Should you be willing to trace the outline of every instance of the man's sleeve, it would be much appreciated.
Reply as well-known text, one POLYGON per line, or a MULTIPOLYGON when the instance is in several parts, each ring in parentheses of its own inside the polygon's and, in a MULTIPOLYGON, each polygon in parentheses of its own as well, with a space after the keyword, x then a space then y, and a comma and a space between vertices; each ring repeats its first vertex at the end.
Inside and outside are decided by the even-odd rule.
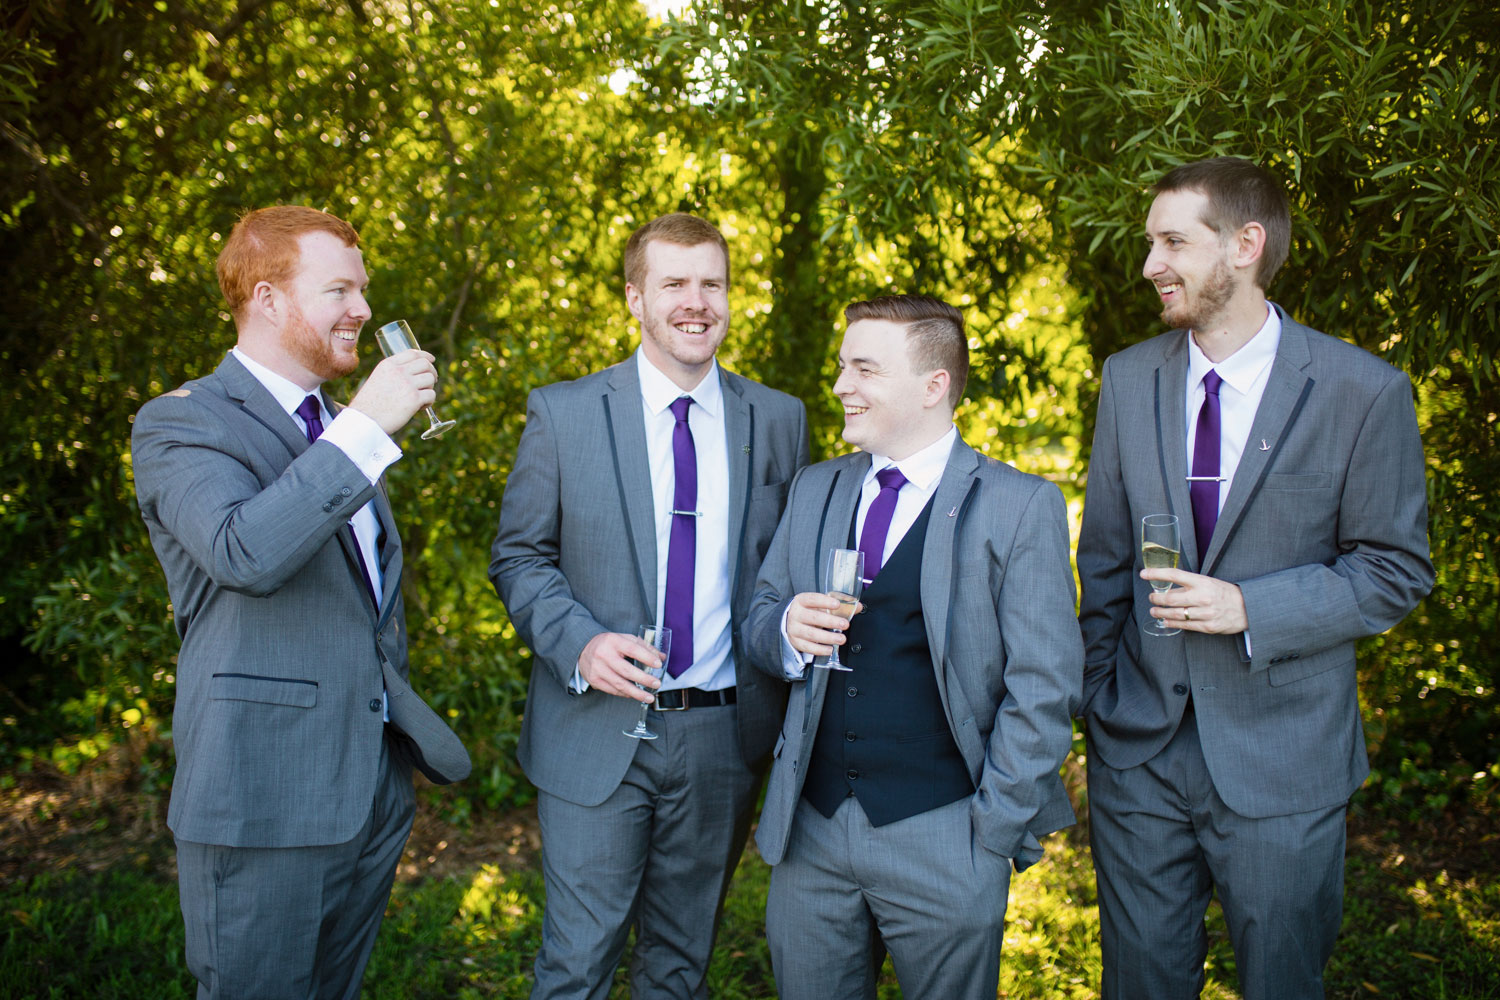
POLYGON ((166 395, 148 403, 137 415, 132 434, 132 464, 140 507, 147 518, 157 521, 219 588, 258 597, 273 595, 305 565, 363 504, 375 496, 375 487, 339 447, 319 441, 295 458, 273 482, 265 485, 242 456, 245 444, 233 435, 220 416, 189 395, 166 395))
POLYGON ((1054 802, 1062 802, 1058 770, 1072 746, 1072 716, 1078 708, 1082 679, 1083 647, 1076 616, 1065 505, 1059 490, 1051 484, 1039 484, 1028 499, 1006 561, 1001 587, 994 596, 1005 655, 1004 696, 997 711, 972 809, 980 841, 992 852, 1014 859, 1022 854, 1027 834, 1038 824, 1044 833, 1072 822, 1071 812, 1042 816, 1054 802))
POLYGON ((1095 695, 1114 671, 1120 638, 1131 617, 1134 603, 1136 543, 1121 468, 1111 362, 1106 360, 1103 370, 1076 563, 1081 585, 1081 603, 1078 617, 1085 649, 1083 692, 1080 714, 1086 714, 1095 695))
POLYGON ((528 397, 527 420, 503 496, 497 534, 492 546, 489 575, 521 639, 564 687, 572 681, 583 648, 596 635, 606 631, 574 596, 560 567, 561 497, 561 465, 554 421, 541 390, 533 390, 528 397))
POLYGON ((1273 662, 1299 657, 1384 631, 1402 620, 1430 590, 1435 578, 1428 550, 1425 472, 1423 453, 1408 378, 1395 372, 1374 397, 1350 455, 1338 512, 1338 554, 1331 562, 1306 564, 1239 582, 1254 643, 1249 670, 1263 670, 1273 662))

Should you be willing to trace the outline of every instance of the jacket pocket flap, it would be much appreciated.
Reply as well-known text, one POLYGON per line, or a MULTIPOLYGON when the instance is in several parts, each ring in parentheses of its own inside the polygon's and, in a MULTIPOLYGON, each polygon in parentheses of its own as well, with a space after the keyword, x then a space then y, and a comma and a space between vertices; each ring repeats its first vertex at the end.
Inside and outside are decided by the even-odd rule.
POLYGON ((317 702, 318 686, 316 682, 306 680, 234 673, 218 673, 213 675, 210 690, 210 698, 214 700, 237 700, 306 708, 314 707, 317 702))

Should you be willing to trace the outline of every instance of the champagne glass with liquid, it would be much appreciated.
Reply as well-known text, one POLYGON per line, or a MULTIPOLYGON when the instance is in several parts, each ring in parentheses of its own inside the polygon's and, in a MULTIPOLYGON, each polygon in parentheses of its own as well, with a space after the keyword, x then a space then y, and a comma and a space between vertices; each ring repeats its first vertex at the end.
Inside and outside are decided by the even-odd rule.
MULTIPOLYGON (((660 679, 664 672, 670 651, 671 639, 671 629, 652 625, 640 626, 637 632, 637 636, 660 653, 660 667, 636 660, 631 662, 654 678, 660 679)), ((622 730, 623 734, 634 739, 653 740, 659 736, 646 726, 647 712, 651 702, 641 702, 639 716, 634 728, 629 730, 622 730)), ((636 685, 643 690, 648 690, 642 685, 636 685)))
MULTIPOLYGON (((1145 568, 1177 568, 1181 546, 1179 518, 1174 515, 1147 515, 1141 519, 1141 546, 1142 560, 1145 568)), ((1152 618, 1151 623, 1143 626, 1143 633, 1156 636, 1171 636, 1179 634, 1182 629, 1171 627, 1165 619, 1152 618)), ((1169 580, 1151 580, 1151 587, 1158 592, 1164 592, 1173 586, 1169 580)))
MULTIPOLYGON (((838 606, 830 613, 847 620, 851 618, 858 604, 863 585, 864 553, 857 549, 830 549, 824 563, 823 590, 838 602, 838 606)), ((830 657, 815 657, 813 666, 840 671, 851 671, 839 661, 839 645, 834 645, 830 657)))
MULTIPOLYGON (((384 355, 388 357, 410 349, 419 349, 419 343, 405 320, 396 320, 383 325, 376 330, 375 336, 377 344, 384 355)), ((429 405, 423 408, 430 421, 430 427, 420 435, 424 440, 438 437, 456 425, 456 420, 440 420, 433 406, 429 405)))

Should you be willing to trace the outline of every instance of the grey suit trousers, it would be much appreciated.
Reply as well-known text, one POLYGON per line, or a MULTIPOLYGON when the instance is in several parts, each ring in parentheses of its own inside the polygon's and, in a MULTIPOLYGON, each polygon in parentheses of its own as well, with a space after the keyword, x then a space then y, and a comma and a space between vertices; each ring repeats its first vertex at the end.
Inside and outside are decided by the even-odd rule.
POLYGON ((415 791, 405 768, 392 758, 389 735, 381 750, 377 789, 366 820, 353 840, 338 845, 278 848, 231 847, 177 840, 179 893, 186 931, 186 963, 198 982, 197 1000, 353 1000, 359 995, 363 974, 383 918, 398 862, 413 822, 415 791))
POLYGON ((663 998, 706 999, 706 975, 724 894, 745 842, 759 775, 744 764, 738 747, 737 705, 649 713, 648 724, 659 739, 638 742, 633 760, 619 786, 599 805, 583 806, 538 789, 546 897, 542 946, 536 961, 533 1000, 602 1000, 607 996, 632 924, 637 935, 629 972, 632 995, 640 1000, 663 998))
POLYGON ((996 992, 1011 862, 982 846, 973 832, 968 798, 880 827, 873 827, 852 795, 827 819, 805 800, 799 800, 785 858, 773 868, 767 907, 767 935, 781 1000, 874 1000, 876 977, 888 950, 906 1000, 993 1000, 996 992))
POLYGON ((1200 746, 1197 719, 1190 706, 1176 734, 1162 751, 1147 763, 1123 770, 1112 769, 1095 753, 1088 754, 1091 836, 1100 905, 1104 1000, 1193 1000, 1203 988, 1207 937, 1203 918, 1216 887, 1227 922, 1244 1000, 1323 1000, 1322 971, 1332 953, 1341 924, 1346 804, 1282 816, 1248 818, 1231 811, 1215 790, 1200 746))

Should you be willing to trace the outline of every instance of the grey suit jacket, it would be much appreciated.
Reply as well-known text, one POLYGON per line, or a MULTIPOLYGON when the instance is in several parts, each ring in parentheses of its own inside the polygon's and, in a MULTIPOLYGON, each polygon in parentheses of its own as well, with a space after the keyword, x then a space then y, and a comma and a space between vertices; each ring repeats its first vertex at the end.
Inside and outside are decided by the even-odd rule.
MULTIPOLYGON (((977 789, 969 806, 977 841, 1021 867, 1040 857, 1039 837, 1071 824, 1075 819, 1058 773, 1072 743, 1072 716, 1079 703, 1083 649, 1076 620, 1065 505, 1057 487, 981 455, 958 440, 935 492, 922 555, 920 590, 933 669, 951 730, 977 789)), ((798 593, 817 590, 823 551, 844 545, 871 459, 857 452, 809 467, 795 479, 787 507, 763 566, 746 631, 754 664, 772 676, 783 677, 781 622, 789 601, 798 593)), ((806 680, 793 684, 757 834, 757 844, 765 860, 776 865, 784 856, 830 677, 827 671, 809 668, 806 680)))
POLYGON ((374 796, 383 735, 382 688, 388 681, 392 700, 417 698, 406 685, 407 641, 401 592, 402 549, 388 500, 335 445, 323 442, 309 445, 301 429, 258 381, 230 354, 215 372, 150 401, 137 414, 133 430, 133 465, 139 506, 166 576, 180 638, 173 731, 177 762, 168 825, 181 840, 244 847, 294 847, 346 843, 365 822, 374 796), (351 515, 372 498, 384 535, 379 558, 385 586, 379 612, 365 584, 346 523, 351 515))
MULTIPOLYGON (((592 690, 574 696, 567 689, 582 650, 595 635, 608 631, 632 633, 642 624, 657 621, 656 534, 638 369, 633 358, 578 380, 534 389, 528 397, 527 422, 506 487, 489 573, 517 631, 534 656, 518 756, 529 779, 545 791, 581 805, 598 805, 615 790, 632 760, 638 742, 620 736, 638 714, 637 702, 592 690)), ((791 478, 809 459, 805 408, 798 400, 721 369, 729 466, 730 567, 740 749, 747 764, 754 764, 768 752, 785 699, 785 684, 746 668, 739 627, 750 602, 756 573, 780 515, 791 478)))
POLYGON ((1356 692, 1355 640, 1388 629, 1402 619, 1431 588, 1434 573, 1428 558, 1423 455, 1407 377, 1366 352, 1303 326, 1279 308, 1282 334, 1269 379, 1207 553, 1196 551, 1187 481, 1185 384, 1188 361, 1187 331, 1177 329, 1120 352, 1105 363, 1077 562, 1082 585, 1081 622, 1087 646, 1085 708, 1091 751, 1114 768, 1130 768, 1152 758, 1176 731, 1190 689, 1206 762, 1219 795, 1234 812, 1257 818, 1329 807, 1347 799, 1369 773, 1356 692), (1242 637, 1184 632, 1176 637, 1148 638, 1140 632, 1149 615, 1148 585, 1140 579, 1139 524, 1143 515, 1176 513, 1183 522, 1181 567, 1238 584, 1244 596, 1252 655, 1246 660, 1242 637))

